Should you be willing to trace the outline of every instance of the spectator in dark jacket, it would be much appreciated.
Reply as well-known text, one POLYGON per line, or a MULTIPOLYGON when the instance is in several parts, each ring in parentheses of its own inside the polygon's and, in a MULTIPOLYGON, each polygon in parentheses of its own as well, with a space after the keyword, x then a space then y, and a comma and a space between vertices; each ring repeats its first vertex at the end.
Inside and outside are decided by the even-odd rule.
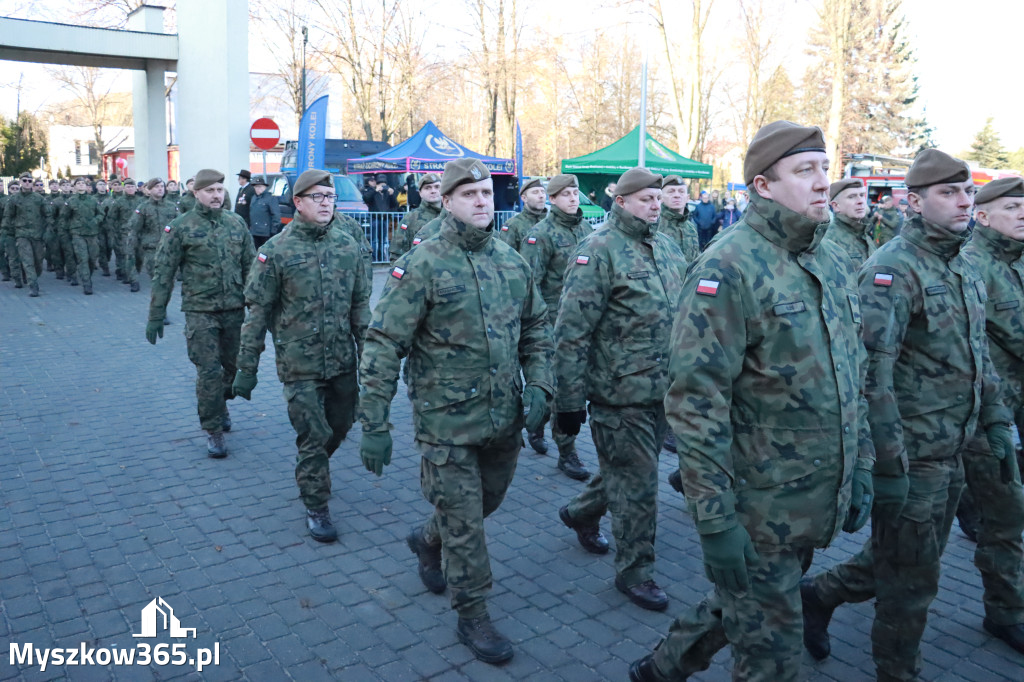
POLYGON ((370 212, 394 212, 398 211, 398 204, 394 189, 388 185, 386 176, 383 174, 378 174, 375 180, 367 179, 367 185, 363 191, 363 199, 367 206, 370 212))
POLYGON ((281 223, 278 198, 267 192, 267 182, 264 176, 258 175, 253 178, 251 183, 254 189, 254 195, 249 205, 250 232, 253 238, 254 245, 258 249, 272 236, 281 231, 281 223))
POLYGON ((411 211, 419 207, 421 199, 418 189, 418 178, 414 173, 408 173, 405 184, 407 197, 406 202, 406 210, 411 211))
POLYGON ((710 201, 710 197, 707 191, 703 190, 700 194, 700 201, 692 211, 691 216, 697 226, 699 243, 700 248, 702 252, 717 230, 718 222, 718 213, 713 205, 710 201))
POLYGON ((717 214, 717 222, 723 230, 731 226, 739 220, 743 213, 736 207, 736 203, 734 199, 728 198, 725 203, 725 207, 717 214))

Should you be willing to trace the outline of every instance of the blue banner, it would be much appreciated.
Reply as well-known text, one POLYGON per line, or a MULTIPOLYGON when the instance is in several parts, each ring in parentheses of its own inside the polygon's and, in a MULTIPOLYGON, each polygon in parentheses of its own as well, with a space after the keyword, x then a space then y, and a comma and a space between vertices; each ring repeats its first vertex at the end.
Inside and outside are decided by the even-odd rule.
POLYGON ((325 139, 327 120, 328 95, 319 98, 308 107, 300 123, 296 174, 312 169, 325 169, 325 139))
MULTIPOLYGON (((523 172, 523 146, 521 129, 517 118, 516 120, 515 160, 517 176, 517 187, 522 188, 523 172)), ((521 197, 516 205, 520 211, 523 210, 523 203, 521 197)))

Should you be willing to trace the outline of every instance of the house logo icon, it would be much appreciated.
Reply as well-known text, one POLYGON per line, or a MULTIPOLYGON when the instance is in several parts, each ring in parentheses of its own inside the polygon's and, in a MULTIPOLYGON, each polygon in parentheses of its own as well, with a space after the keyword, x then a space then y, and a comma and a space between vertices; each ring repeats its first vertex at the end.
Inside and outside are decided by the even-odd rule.
POLYGON ((158 628, 162 625, 162 629, 169 631, 170 637, 196 637, 196 628, 182 628, 178 618, 174 615, 172 607, 161 597, 157 597, 141 610, 141 632, 132 636, 138 638, 149 638, 156 637, 158 628))

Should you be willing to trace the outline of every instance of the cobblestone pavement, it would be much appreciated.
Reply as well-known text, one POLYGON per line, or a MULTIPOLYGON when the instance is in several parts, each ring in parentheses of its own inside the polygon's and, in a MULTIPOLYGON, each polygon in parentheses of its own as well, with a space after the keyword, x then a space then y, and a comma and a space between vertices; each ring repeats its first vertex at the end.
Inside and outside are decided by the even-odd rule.
MULTIPOLYGON (((478 662, 457 640, 447 597, 426 593, 403 537, 430 511, 420 492, 408 401, 402 389, 394 402, 395 456, 381 479, 365 472, 358 457, 358 428, 333 457, 333 516, 342 538, 334 545, 321 545, 308 538, 293 476, 294 440, 269 348, 251 401, 233 400, 228 459, 209 460, 196 414, 193 369, 186 356, 177 294, 169 309, 173 324, 154 348, 144 340, 149 287, 134 295, 111 278, 96 277, 93 297, 45 273, 39 299, 4 282, 0 297, 0 679, 388 680, 626 680, 628 664, 654 647, 677 611, 697 601, 709 587, 702 570, 699 544, 682 499, 664 483, 660 493, 657 578, 672 599, 668 613, 649 613, 629 603, 613 586, 612 556, 586 555, 557 517, 557 510, 581 487, 555 470, 555 458, 524 449, 507 501, 486 523, 495 581, 489 605, 497 626, 514 641, 516 658, 500 669, 478 662), (189 658, 200 648, 218 648, 219 663, 198 673, 189 666, 41 666, 11 661, 10 646, 127 649, 143 643, 184 643, 189 658), (141 639, 141 610, 157 596, 171 606, 182 627, 197 629, 196 639, 141 639)), ((981 629, 980 579, 971 562, 974 547, 955 528, 944 560, 943 589, 933 605, 923 647, 926 680, 1020 680, 1024 659, 981 629)), ((805 676, 812 680, 856 680, 873 678, 870 650, 871 603, 840 608, 832 626, 833 656, 817 666, 805 655, 805 676)), ((817 555, 815 570, 847 557, 864 540, 864 531, 817 555)), ((726 650, 699 680, 729 680, 730 660, 726 650)), ((585 428, 579 447, 584 463, 596 467, 593 445, 585 428)), ((663 482, 674 462, 666 453, 661 464, 663 482)), ((376 291, 387 273, 377 271, 376 291)))

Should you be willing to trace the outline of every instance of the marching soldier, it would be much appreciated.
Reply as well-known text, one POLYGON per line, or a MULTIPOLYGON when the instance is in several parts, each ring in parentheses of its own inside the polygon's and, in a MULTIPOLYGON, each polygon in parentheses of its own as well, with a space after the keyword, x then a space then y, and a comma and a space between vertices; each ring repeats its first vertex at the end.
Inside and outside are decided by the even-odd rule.
POLYGON ((75 258, 78 269, 78 277, 83 287, 83 294, 93 295, 92 273, 96 270, 99 253, 100 210, 95 198, 88 194, 88 183, 84 177, 78 177, 73 184, 75 194, 69 197, 65 205, 65 217, 67 228, 71 236, 75 258))
MULTIPOLYGON (((126 252, 136 254, 137 259, 141 253, 142 263, 148 275, 152 278, 154 270, 154 257, 165 228, 178 214, 176 205, 165 197, 165 184, 161 178, 152 178, 144 185, 148 192, 148 198, 143 200, 135 209, 127 223, 126 234, 126 252)), ((129 271, 130 290, 137 293, 140 289, 138 278, 140 270, 131 267, 129 271)))

